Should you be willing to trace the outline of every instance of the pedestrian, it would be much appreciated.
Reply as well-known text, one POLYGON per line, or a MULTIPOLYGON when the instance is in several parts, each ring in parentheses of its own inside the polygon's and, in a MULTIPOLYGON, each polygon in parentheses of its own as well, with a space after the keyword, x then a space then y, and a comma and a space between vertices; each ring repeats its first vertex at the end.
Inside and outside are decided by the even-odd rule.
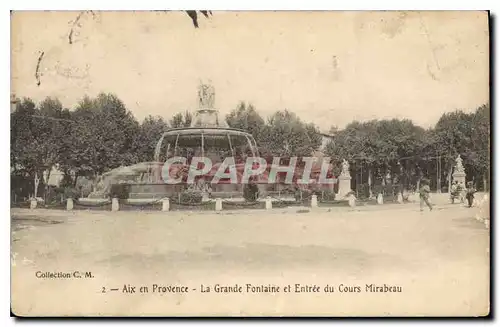
POLYGON ((424 204, 426 204, 429 208, 431 212, 433 208, 429 201, 429 196, 430 190, 429 183, 427 179, 423 179, 420 184, 421 184, 420 191, 419 189, 420 197, 420 211, 424 211, 424 204))
POLYGON ((473 183, 472 182, 468 182, 467 185, 466 193, 466 197, 468 202, 468 207, 471 208, 474 200, 474 194, 476 193, 476 189, 473 187, 473 183))
POLYGON ((451 201, 452 205, 453 204, 455 199, 460 199, 460 193, 461 195, 460 187, 457 181, 454 181, 451 187, 450 197, 451 201))

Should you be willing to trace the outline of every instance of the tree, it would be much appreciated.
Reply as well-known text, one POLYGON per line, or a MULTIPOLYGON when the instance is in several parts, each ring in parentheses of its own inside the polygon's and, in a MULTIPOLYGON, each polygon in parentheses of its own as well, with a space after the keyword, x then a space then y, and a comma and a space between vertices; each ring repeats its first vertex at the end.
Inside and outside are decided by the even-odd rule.
POLYGON ((259 115, 252 104, 247 104, 243 101, 238 104, 237 108, 233 110, 226 116, 226 120, 229 126, 233 128, 240 129, 252 134, 258 145, 263 137, 262 133, 265 122, 263 118, 259 115))
POLYGON ((103 124, 103 135, 104 150, 101 154, 102 161, 106 169, 129 165, 137 161, 133 148, 133 143, 136 136, 139 131, 139 124, 133 115, 126 108, 123 102, 114 95, 101 93, 96 100, 96 105, 100 111, 99 114, 103 124))
POLYGON ((435 153, 439 153, 442 154, 447 173, 448 187, 449 189, 451 185, 453 166, 454 168, 456 156, 461 155, 465 165, 469 163, 468 152, 473 146, 471 142, 472 122, 472 116, 460 110, 455 110, 457 111, 443 114, 438 121, 433 131, 433 146, 435 153))
MULTIPOLYGON (((335 138, 328 143, 325 151, 335 165, 335 171, 337 175, 341 172, 340 164, 344 159, 351 163, 351 169, 356 181, 357 171, 363 164, 367 166, 367 172, 365 176, 367 179, 368 191, 371 195, 372 175, 374 163, 380 160, 378 156, 379 146, 379 138, 377 134, 376 121, 362 123, 354 121, 341 130, 337 130, 335 134, 335 138)), ((360 180, 362 185, 365 180, 360 180)))
POLYGON ((303 122, 292 112, 286 110, 276 112, 268 118, 267 125, 263 128, 262 135, 262 143, 273 155, 284 156, 309 156, 321 146, 321 136, 317 135, 320 131, 312 124, 307 125, 303 122))
POLYGON ((191 127, 192 119, 193 118, 191 113, 185 110, 184 114, 180 113, 175 114, 170 121, 170 125, 173 129, 174 128, 191 127))
MULTIPOLYGON (((69 111, 63 108, 59 100, 52 98, 47 98, 39 104, 38 109, 30 99, 25 99, 18 104, 15 110, 11 115, 11 169, 14 175, 28 177, 34 182, 31 189, 36 197, 43 177, 50 178, 51 169, 66 155, 64 143, 68 135, 68 130, 66 121, 69 116, 69 111)), ((22 183, 19 179, 18 183, 22 183)))
POLYGON ((114 95, 101 93, 94 99, 86 97, 80 102, 72 115, 75 122, 71 139, 72 146, 69 155, 64 164, 65 170, 72 170, 76 176, 92 176, 120 166, 125 166, 137 162, 135 140, 139 131, 139 124, 126 108, 121 100, 114 95))
POLYGON ((155 147, 164 132, 167 130, 168 126, 167 122, 165 122, 163 118, 159 117, 148 116, 144 120, 140 126, 139 131, 135 139, 135 150, 138 160, 142 162, 149 161, 153 160, 155 147))
POLYGON ((422 127, 415 126, 411 120, 405 119, 402 120, 396 119, 390 120, 382 120, 378 122, 378 131, 377 135, 381 138, 379 141, 380 146, 378 150, 380 155, 384 158, 383 163, 385 168, 390 172, 392 177, 398 177, 398 180, 405 179, 405 183, 409 182, 411 174, 419 163, 426 158, 424 151, 427 145, 425 137, 425 131, 422 127))
POLYGON ((15 110, 11 115, 11 170, 18 173, 24 173, 29 174, 34 172, 36 164, 36 154, 35 137, 33 134, 33 117, 37 112, 35 103, 31 99, 25 98, 18 103, 15 110))
MULTIPOLYGON (((92 176, 105 169, 98 162, 98 153, 103 147, 103 135, 102 123, 99 111, 96 105, 95 100, 85 96, 77 105, 75 110, 71 113, 71 117, 74 122, 71 129, 71 136, 67 139, 68 147, 68 153, 61 163, 61 167, 66 177, 73 175, 78 176, 92 176)), ((76 183, 76 179, 72 182, 76 183)))
POLYGON ((306 138, 306 142, 302 142, 302 144, 297 147, 297 152, 303 154, 311 155, 314 151, 318 150, 322 143, 322 136, 319 134, 320 132, 316 125, 312 123, 308 123, 304 125, 304 131, 302 132, 306 138))
POLYGON ((326 153, 338 163, 344 159, 350 162, 355 180, 362 184, 367 182, 369 193, 373 183, 385 182, 385 176, 390 171, 392 179, 388 181, 392 183, 397 179, 401 183, 407 186, 410 182, 410 177, 422 155, 422 150, 425 146, 424 138, 425 130, 415 125, 409 120, 391 119, 393 120, 373 120, 363 123, 356 121, 349 124, 342 130, 337 130, 334 139, 327 144, 326 153))
POLYGON ((483 189, 489 189, 489 183, 490 167, 491 163, 490 158, 490 108, 489 104, 485 104, 476 109, 476 110, 472 115, 472 124, 471 139, 472 147, 470 152, 468 158, 474 170, 474 174, 478 176, 482 175, 483 183, 483 189))
POLYGON ((45 171, 47 180, 49 179, 51 170, 54 165, 58 164, 61 159, 64 155, 67 149, 65 145, 64 141, 68 136, 68 132, 70 129, 66 120, 68 118, 69 110, 63 110, 62 104, 58 99, 48 97, 39 104, 39 117, 33 117, 36 121, 36 133, 37 137, 40 141, 38 143, 40 155, 40 168, 45 171))
POLYGON ((11 174, 14 178, 13 186, 19 194, 26 196, 37 193, 38 185, 35 185, 35 181, 38 177, 37 173, 39 161, 38 162, 39 155, 36 132, 34 130, 33 116, 38 114, 35 103, 30 98, 26 98, 18 102, 15 110, 11 115, 11 174))

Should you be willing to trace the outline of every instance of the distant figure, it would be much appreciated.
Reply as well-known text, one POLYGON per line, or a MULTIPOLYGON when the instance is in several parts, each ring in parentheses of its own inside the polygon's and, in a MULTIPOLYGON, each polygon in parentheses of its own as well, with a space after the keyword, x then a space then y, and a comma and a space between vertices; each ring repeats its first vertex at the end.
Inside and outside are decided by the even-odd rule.
POLYGON ((460 184, 456 181, 454 181, 451 187, 450 195, 450 199, 452 204, 454 203, 455 199, 459 199, 463 204, 463 199, 462 192, 463 190, 460 184))
POLYGON ((476 194, 476 190, 473 186, 473 183, 468 181, 466 191, 466 196, 468 203, 468 207, 471 208, 473 203, 474 197, 475 192, 476 194))
POLYGON ((421 186, 419 191, 420 193, 420 211, 423 211, 424 209, 424 203, 428 206, 431 211, 432 211, 433 208, 429 201, 429 195, 430 191, 429 182, 425 179, 424 178, 421 182, 421 186))

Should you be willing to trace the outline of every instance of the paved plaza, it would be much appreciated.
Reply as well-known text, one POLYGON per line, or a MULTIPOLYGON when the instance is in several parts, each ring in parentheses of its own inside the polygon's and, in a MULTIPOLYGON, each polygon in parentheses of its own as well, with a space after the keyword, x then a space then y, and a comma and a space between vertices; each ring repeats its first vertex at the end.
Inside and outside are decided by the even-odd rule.
POLYGON ((479 208, 467 208, 462 205, 439 204, 433 211, 420 212, 418 204, 361 207, 321 208, 308 212, 294 208, 224 212, 136 212, 68 211, 12 209, 12 300, 14 312, 18 314, 47 315, 123 314, 136 315, 243 315, 248 312, 270 315, 483 315, 489 312, 489 230, 475 218, 479 208), (317 285, 323 290, 319 293, 284 293, 224 294, 214 292, 216 286, 253 285, 317 285), (93 278, 37 278, 36 273, 91 272, 93 278), (402 292, 393 293, 367 292, 366 284, 401 287, 402 292), (187 285, 191 293, 160 293, 161 287, 187 285), (123 293, 124 285, 136 286, 136 294, 123 293), (142 285, 150 287, 147 294, 137 292, 142 285), (200 293, 209 286, 212 292, 200 293), (334 293, 324 292, 330 286, 334 293), (157 285, 154 294, 151 288, 153 284, 157 285), (356 293, 356 286, 364 293, 356 293))

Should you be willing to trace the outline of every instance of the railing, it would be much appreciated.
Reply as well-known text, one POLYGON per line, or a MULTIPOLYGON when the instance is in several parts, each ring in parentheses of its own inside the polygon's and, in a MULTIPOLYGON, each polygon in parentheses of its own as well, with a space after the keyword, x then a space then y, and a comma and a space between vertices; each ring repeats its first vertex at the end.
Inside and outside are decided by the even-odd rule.
MULTIPOLYGON (((230 199, 217 198, 199 199, 194 199, 190 201, 184 201, 180 198, 175 199, 165 198, 138 199, 134 198, 130 199, 91 199, 87 198, 73 199, 68 199, 66 203, 38 204, 35 205, 31 204, 31 209, 40 208, 55 209, 78 210, 108 210, 112 211, 125 210, 178 211, 183 210, 214 211, 245 209, 266 209, 290 207, 298 206, 315 208, 320 207, 333 207, 365 205, 389 203, 397 204, 404 203, 408 203, 408 201, 383 201, 380 203, 375 199, 364 201, 357 200, 352 196, 346 199, 338 200, 329 199, 323 200, 318 195, 312 195, 302 198, 282 198, 270 195, 265 198, 260 198, 254 201, 249 201, 242 198, 230 199)), ((29 207, 29 202, 27 205, 18 207, 29 207)))

